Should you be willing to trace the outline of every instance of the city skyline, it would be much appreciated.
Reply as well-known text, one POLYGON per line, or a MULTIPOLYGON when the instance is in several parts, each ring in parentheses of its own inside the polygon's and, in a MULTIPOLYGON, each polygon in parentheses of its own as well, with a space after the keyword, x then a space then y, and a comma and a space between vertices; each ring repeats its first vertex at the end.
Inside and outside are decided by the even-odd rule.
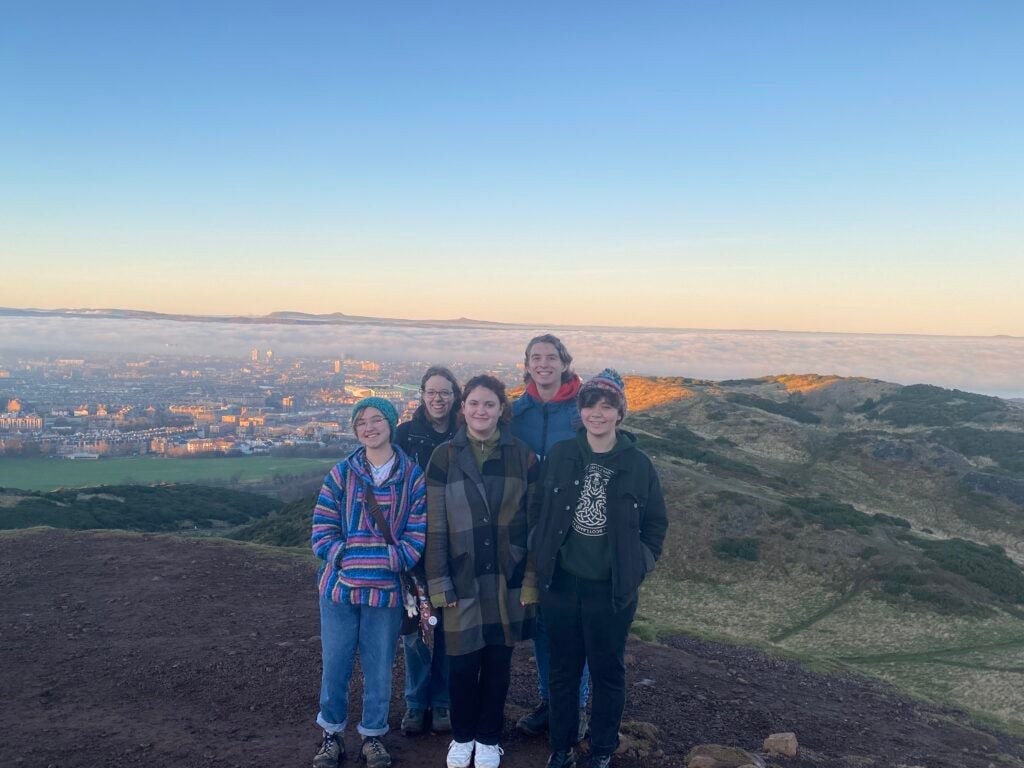
POLYGON ((374 7, 183 3, 171 10, 120 2, 12 7, 0 32, 0 149, 4 170, 0 191, 0 307, 117 307, 168 313, 260 315, 280 311, 430 319, 468 318, 535 325, 591 325, 957 336, 1024 336, 1019 297, 1024 289, 1024 100, 1024 56, 1017 41, 1024 5, 1007 0, 966 6, 953 2, 856 5, 658 2, 631 9, 608 3, 427 8, 410 2, 374 7))

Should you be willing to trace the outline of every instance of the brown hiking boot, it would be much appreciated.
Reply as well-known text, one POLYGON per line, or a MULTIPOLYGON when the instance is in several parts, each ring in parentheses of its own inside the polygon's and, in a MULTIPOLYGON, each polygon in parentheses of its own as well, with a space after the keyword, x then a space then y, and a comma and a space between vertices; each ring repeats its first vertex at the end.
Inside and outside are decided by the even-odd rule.
POLYGON ((401 733, 406 736, 417 735, 423 733, 425 726, 425 710, 416 708, 408 708, 405 713, 401 721, 401 733))
POLYGON ((341 733, 329 733, 324 730, 322 743, 313 760, 313 764, 314 768, 336 768, 346 759, 346 753, 344 744, 341 733))
POLYGON ((389 768, 391 765, 391 757, 381 741, 378 737, 366 737, 363 741, 360 753, 362 760, 366 762, 368 768, 389 768))

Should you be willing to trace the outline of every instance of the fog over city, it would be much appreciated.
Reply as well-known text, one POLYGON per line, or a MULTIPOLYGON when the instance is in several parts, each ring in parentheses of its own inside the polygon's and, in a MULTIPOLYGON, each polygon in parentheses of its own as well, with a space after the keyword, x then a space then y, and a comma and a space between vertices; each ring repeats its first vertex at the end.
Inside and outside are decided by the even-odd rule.
POLYGON ((81 356, 91 353, 119 353, 247 356, 252 348, 273 348, 278 355, 346 355, 377 360, 486 363, 519 360, 528 337, 551 330, 561 336, 575 356, 577 368, 586 373, 610 365, 629 373, 716 379, 741 378, 788 373, 812 373, 871 377, 902 384, 925 383, 1006 397, 1024 397, 1024 339, 1016 337, 961 337, 779 332, 769 331, 598 329, 536 326, 444 327, 381 323, 330 325, 243 324, 149 320, 0 317, 0 354, 81 356))

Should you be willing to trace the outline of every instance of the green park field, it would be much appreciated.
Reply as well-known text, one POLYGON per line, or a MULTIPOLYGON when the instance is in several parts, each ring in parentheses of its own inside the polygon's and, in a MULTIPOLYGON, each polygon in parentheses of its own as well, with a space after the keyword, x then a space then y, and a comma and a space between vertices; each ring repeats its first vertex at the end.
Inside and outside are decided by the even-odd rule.
POLYGON ((46 491, 61 487, 85 487, 102 485, 170 483, 254 483, 281 476, 309 475, 318 472, 325 473, 338 460, 327 458, 279 458, 267 456, 223 458, 183 459, 140 456, 91 460, 72 460, 52 458, 34 458, 30 459, 0 458, 0 487, 39 491, 46 491))

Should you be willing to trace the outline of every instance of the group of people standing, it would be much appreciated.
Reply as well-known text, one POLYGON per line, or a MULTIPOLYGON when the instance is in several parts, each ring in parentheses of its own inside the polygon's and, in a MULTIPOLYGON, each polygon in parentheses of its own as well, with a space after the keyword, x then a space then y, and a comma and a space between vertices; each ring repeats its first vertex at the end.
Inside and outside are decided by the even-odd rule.
POLYGON ((398 426, 398 413, 388 400, 366 397, 353 407, 353 430, 361 446, 327 474, 313 514, 312 548, 322 562, 319 577, 323 670, 318 721, 324 734, 313 768, 336 768, 344 758, 349 686, 357 649, 363 674, 362 754, 369 768, 386 768, 392 761, 381 739, 387 733, 392 669, 400 635, 406 667, 403 733, 451 731, 447 768, 498 768, 513 648, 520 640, 534 639, 540 704, 516 723, 524 734, 550 733, 549 768, 575 766, 577 745, 590 730, 590 768, 607 768, 618 745, 618 730, 625 702, 624 649, 642 581, 660 555, 668 520, 654 465, 620 426, 627 409, 622 379, 610 368, 583 383, 573 371, 571 354, 557 337, 548 334, 531 339, 525 352, 526 391, 510 406, 503 382, 487 374, 472 377, 462 388, 447 367, 430 367, 421 380, 421 401, 412 419, 398 426), (415 615, 404 625, 403 571, 419 586, 436 619, 430 648, 415 615), (589 721, 585 709, 591 692, 593 699, 589 721))

